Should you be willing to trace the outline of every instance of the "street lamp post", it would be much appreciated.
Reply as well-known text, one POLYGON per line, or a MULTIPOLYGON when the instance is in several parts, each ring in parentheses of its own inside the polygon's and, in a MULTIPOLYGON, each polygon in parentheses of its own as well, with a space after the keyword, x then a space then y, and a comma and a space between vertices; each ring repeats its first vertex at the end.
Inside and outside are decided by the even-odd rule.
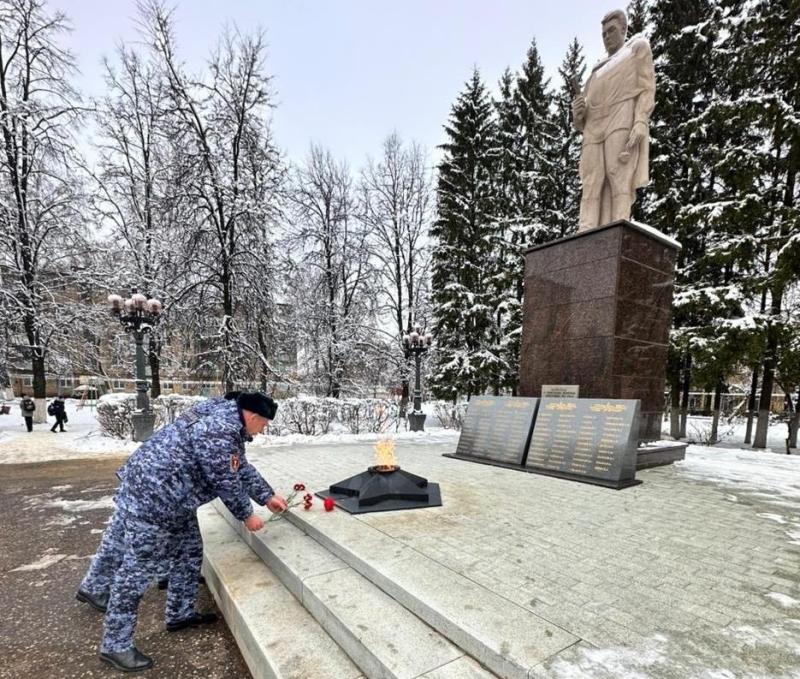
POLYGON ((410 431, 424 431, 424 423, 427 416, 422 412, 421 369, 421 357, 431 347, 431 338, 430 334, 424 333, 420 325, 416 324, 413 331, 403 337, 403 344, 406 352, 414 357, 415 361, 415 385, 413 399, 413 411, 409 415, 410 431))
POLYGON ((148 383, 146 377, 146 356, 144 346, 144 337, 157 323, 162 310, 162 303, 156 299, 150 299, 134 290, 130 298, 124 300, 119 295, 111 294, 108 298, 112 314, 117 317, 127 332, 132 332, 136 347, 136 411, 132 414, 133 430, 133 440, 140 443, 149 439, 153 432, 155 417, 150 405, 148 394, 148 383))

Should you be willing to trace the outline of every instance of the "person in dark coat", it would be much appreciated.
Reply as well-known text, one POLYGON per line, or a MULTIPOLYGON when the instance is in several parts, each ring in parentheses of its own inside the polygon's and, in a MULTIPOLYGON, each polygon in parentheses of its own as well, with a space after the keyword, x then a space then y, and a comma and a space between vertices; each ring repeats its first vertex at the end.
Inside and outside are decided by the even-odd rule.
POLYGON ((65 432, 64 425, 67 419, 64 400, 60 397, 56 397, 51 403, 48 409, 48 414, 55 417, 56 421, 51 430, 51 432, 56 433, 56 429, 59 428, 61 432, 65 432))
POLYGON ((217 615, 197 613, 194 608, 203 549, 195 513, 199 506, 217 498, 251 531, 260 530, 265 524, 253 511, 249 494, 256 485, 257 500, 275 513, 285 511, 287 504, 246 460, 244 445, 249 436, 262 432, 277 410, 277 403, 261 393, 242 393, 235 399, 222 401, 205 418, 190 412, 158 432, 137 450, 119 472, 121 483, 115 497, 116 509, 97 554, 78 592, 90 596, 102 594, 97 587, 99 566, 109 556, 103 552, 106 546, 124 545, 121 562, 111 582, 100 654, 102 660, 123 671, 142 670, 152 666, 152 659, 140 652, 133 643, 138 604, 151 581, 166 562, 183 563, 183 567, 170 572, 166 618, 167 628, 173 630, 215 621, 217 615))
POLYGON ((33 417, 36 407, 34 400, 25 393, 21 394, 20 408, 23 419, 24 418, 28 433, 33 431, 33 417))

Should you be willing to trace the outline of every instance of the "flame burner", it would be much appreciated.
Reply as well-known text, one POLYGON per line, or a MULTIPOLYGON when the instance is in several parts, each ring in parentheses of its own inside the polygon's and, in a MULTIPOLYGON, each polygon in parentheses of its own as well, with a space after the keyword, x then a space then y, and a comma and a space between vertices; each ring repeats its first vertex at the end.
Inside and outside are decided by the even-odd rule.
POLYGON ((316 493, 321 497, 332 497, 339 507, 352 514, 442 506, 439 484, 429 483, 426 479, 403 470, 398 465, 376 465, 369 467, 366 471, 331 485, 328 492, 316 493))

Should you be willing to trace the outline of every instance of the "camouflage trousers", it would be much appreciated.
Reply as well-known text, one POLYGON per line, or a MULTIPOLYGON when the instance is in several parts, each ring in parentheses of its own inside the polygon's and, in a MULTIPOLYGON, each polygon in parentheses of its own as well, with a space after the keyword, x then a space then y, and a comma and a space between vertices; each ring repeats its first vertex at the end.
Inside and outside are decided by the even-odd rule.
POLYGON ((171 623, 180 621, 193 615, 203 554, 202 541, 196 516, 178 530, 169 531, 117 510, 109 525, 98 552, 81 587, 92 593, 100 593, 104 582, 110 581, 110 595, 105 619, 101 652, 121 652, 132 647, 138 607, 141 599, 154 577, 164 570, 164 564, 171 564, 164 622, 171 623))
MULTIPOLYGON (((102 595, 110 592, 112 582, 115 574, 121 565, 125 547, 124 539, 123 512, 115 511, 112 516, 101 539, 101 543, 81 584, 80 589, 96 596, 102 595)), ((159 564, 156 576, 159 581, 168 579, 171 568, 171 561, 167 559, 159 564)), ((175 565, 179 568, 180 564, 175 565)))

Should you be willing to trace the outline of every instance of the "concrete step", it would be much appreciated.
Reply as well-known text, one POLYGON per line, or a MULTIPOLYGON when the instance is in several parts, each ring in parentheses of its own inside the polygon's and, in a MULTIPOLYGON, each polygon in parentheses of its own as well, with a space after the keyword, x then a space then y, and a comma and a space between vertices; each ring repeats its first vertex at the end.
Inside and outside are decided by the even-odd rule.
MULTIPOLYGON (((266 529, 256 534, 249 533, 218 501, 214 505, 229 526, 296 598, 368 678, 380 679, 488 679, 494 676, 453 644, 297 527, 285 520, 269 523, 266 529)), ((266 520, 270 515, 268 511, 256 509, 266 520)))
POLYGON ((364 675, 305 609, 216 511, 208 505, 198 511, 204 544, 204 576, 235 638, 254 679, 308 679, 312 677, 339 677, 343 679, 359 679, 364 675))
MULTIPOLYGON (((241 534, 291 591, 297 592, 299 586, 285 570, 298 573, 294 579, 302 582, 307 575, 302 568, 309 568, 318 573, 349 567, 426 623, 496 675, 513 679, 524 679, 549 658, 580 641, 577 637, 398 541, 338 508, 332 512, 312 512, 294 511, 256 535, 241 534), (293 539, 300 542, 291 548, 286 522, 300 529, 293 539), (308 560, 300 553, 313 554, 308 560)), ((233 524, 238 524, 220 502, 216 505, 233 524)), ((365 667, 345 648, 360 667, 365 667)))
POLYGON ((330 513, 293 511, 285 518, 352 568, 498 676, 510 679, 525 679, 540 671, 543 663, 562 651, 580 642, 578 637, 468 578, 368 524, 368 514, 358 518, 338 509, 330 513))

